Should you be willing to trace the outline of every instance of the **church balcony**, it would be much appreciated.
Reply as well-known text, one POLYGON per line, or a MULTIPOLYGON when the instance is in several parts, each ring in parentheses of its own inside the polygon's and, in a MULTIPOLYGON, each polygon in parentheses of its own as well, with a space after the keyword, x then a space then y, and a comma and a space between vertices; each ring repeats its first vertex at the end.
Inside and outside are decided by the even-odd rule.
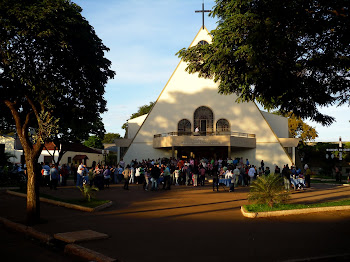
POLYGON ((153 148, 162 148, 197 146, 208 146, 212 147, 219 146, 235 147, 246 148, 256 148, 256 139, 255 134, 250 134, 238 132, 170 132, 166 133, 158 134, 154 135, 153 144, 153 148))

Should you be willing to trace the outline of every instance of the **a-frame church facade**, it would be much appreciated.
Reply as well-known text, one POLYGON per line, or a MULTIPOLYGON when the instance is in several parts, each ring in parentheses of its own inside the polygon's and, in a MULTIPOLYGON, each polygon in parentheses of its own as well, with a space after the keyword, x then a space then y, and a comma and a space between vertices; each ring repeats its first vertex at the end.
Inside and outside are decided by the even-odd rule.
MULTIPOLYGON (((209 158, 233 158, 242 157, 249 160, 251 164, 257 165, 263 160, 271 169, 275 165, 282 166, 286 164, 292 165, 298 139, 289 138, 288 125, 288 119, 261 111, 254 102, 242 103, 235 102, 237 95, 222 95, 218 93, 218 84, 211 79, 199 78, 197 73, 191 74, 185 71, 187 64, 181 60, 162 91, 149 114, 128 121, 128 127, 127 138, 122 140, 116 140, 117 147, 124 147, 126 151, 123 157, 126 163, 130 163, 131 160, 156 159, 165 157, 186 158, 204 157, 209 158)), ((210 43, 212 39, 206 28, 201 28, 190 46, 200 44, 204 41, 210 43)))

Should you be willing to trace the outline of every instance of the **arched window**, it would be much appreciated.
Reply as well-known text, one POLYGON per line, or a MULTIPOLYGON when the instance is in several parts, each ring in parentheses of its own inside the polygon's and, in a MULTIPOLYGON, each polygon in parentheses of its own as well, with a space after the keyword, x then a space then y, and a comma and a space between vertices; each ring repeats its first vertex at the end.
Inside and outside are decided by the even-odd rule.
POLYGON ((213 120, 214 118, 213 113, 211 109, 205 106, 200 106, 202 107, 197 108, 194 113, 194 132, 198 126, 199 131, 200 129, 201 135, 206 135, 208 132, 211 133, 213 132, 213 120))
POLYGON ((178 131, 179 135, 182 135, 188 132, 191 132, 191 125, 190 121, 186 119, 183 119, 178 122, 178 131))
POLYGON ((216 132, 219 134, 224 134, 228 133, 227 134, 231 132, 230 125, 228 121, 229 120, 223 119, 219 119, 216 124, 216 132))
POLYGON ((223 119, 219 119, 216 124, 216 132, 219 134, 229 134, 231 132, 230 125, 228 121, 229 120, 223 119))
POLYGON ((200 45, 204 45, 208 44, 208 42, 204 40, 201 40, 201 42, 200 40, 198 44, 200 45))

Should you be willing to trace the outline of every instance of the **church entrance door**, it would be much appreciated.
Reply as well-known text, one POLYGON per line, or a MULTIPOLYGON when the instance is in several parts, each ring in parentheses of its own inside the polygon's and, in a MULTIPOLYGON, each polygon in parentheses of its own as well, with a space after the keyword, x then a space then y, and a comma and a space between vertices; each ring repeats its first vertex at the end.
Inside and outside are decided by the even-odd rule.
POLYGON ((200 131, 202 136, 206 136, 206 130, 207 124, 207 120, 203 119, 205 120, 201 119, 203 120, 200 120, 200 131))

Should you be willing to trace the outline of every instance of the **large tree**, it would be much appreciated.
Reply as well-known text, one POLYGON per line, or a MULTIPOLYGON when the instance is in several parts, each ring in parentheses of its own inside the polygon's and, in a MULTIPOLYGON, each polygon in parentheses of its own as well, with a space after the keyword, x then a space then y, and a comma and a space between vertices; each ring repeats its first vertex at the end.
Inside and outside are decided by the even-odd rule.
POLYGON ((86 140, 84 141, 83 145, 87 146, 88 147, 102 149, 104 148, 102 141, 98 136, 91 136, 86 140))
POLYGON ((40 217, 38 210, 38 196, 35 167, 45 142, 50 140, 60 132, 65 135, 78 133, 86 138, 89 132, 95 132, 103 127, 95 124, 100 122, 100 114, 106 111, 106 102, 104 98, 104 88, 109 78, 114 77, 114 72, 110 70, 111 62, 103 56, 108 49, 97 36, 93 28, 81 14, 82 8, 68 0, 35 0, 25 1, 1 0, 0 5, 0 112, 6 112, 6 121, 15 128, 24 150, 28 177, 27 194, 27 223, 35 223, 40 217))
POLYGON ((114 142, 114 140, 119 138, 121 137, 119 133, 106 133, 103 138, 102 143, 107 144, 115 143, 114 142))
POLYGON ((290 112, 290 113, 285 116, 288 117, 288 122, 289 132, 291 136, 295 138, 299 138, 300 140, 303 144, 306 142, 310 141, 314 141, 317 136, 318 138, 318 134, 315 128, 309 125, 305 122, 299 117, 295 116, 294 114, 290 112))
POLYGON ((217 0, 211 15, 218 18, 218 27, 211 32, 213 39, 212 43, 207 45, 199 45, 186 49, 179 50, 178 54, 183 60, 189 63, 187 70, 191 73, 198 72, 200 77, 214 78, 214 81, 219 81, 219 92, 224 94, 235 93, 239 96, 238 101, 248 101, 257 100, 267 109, 276 109, 285 114, 292 111, 298 117, 307 118, 326 125, 334 121, 333 117, 320 112, 320 107, 336 104, 349 103, 350 61, 350 31, 349 0, 293 0, 289 1, 273 0, 217 0))

